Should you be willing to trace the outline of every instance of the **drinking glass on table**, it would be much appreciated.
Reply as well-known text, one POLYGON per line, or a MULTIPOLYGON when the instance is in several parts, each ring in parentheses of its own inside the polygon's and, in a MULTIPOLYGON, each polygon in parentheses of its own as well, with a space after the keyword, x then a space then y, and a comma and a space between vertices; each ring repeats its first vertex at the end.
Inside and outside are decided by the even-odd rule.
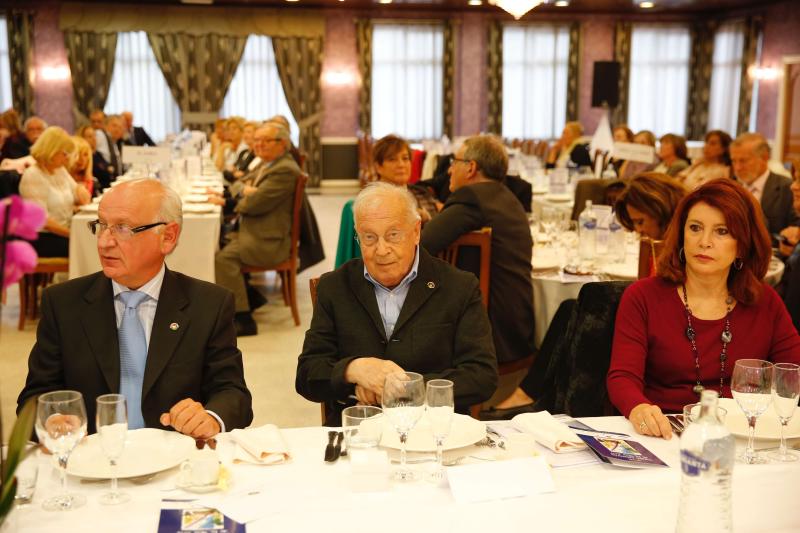
POLYGON ((125 397, 120 394, 108 394, 97 397, 96 426, 102 448, 110 463, 111 471, 111 483, 110 492, 102 494, 99 500, 102 505, 114 505, 130 501, 130 496, 125 493, 119 492, 116 468, 119 459, 124 449, 128 426, 127 415, 127 406, 125 397))
POLYGON ((781 441, 779 450, 768 453, 767 457, 772 460, 783 462, 798 461, 798 453, 787 450, 786 437, 786 428, 797 406, 800 395, 800 366, 790 363, 776 363, 773 368, 772 398, 774 407, 781 424, 781 441))
POLYGON ((80 392, 67 390, 44 393, 37 399, 37 412, 35 424, 35 429, 40 442, 57 458, 59 467, 61 482, 61 493, 48 499, 43 502, 43 509, 50 511, 66 511, 83 505, 87 501, 84 495, 68 493, 66 471, 69 457, 74 449, 87 433, 87 417, 83 398, 80 392))
POLYGON ((401 446, 401 460, 400 467, 395 471, 394 478, 400 481, 410 481, 415 478, 414 474, 406 465, 406 444, 409 433, 421 417, 423 413, 425 398, 425 390, 422 375, 412 372, 396 372, 386 375, 382 397, 383 412, 398 433, 401 446))
POLYGON ((748 419, 749 435, 747 448, 737 459, 748 464, 758 464, 768 462, 765 458, 754 450, 754 436, 757 419, 768 407, 772 401, 772 388, 773 366, 771 362, 755 359, 741 359, 736 361, 731 380, 731 387, 732 395, 748 419))
POLYGON ((381 440, 383 423, 382 419, 383 413, 380 407, 368 405, 357 405, 345 408, 342 412, 342 424, 347 452, 350 457, 358 451, 377 447, 381 440))
POLYGON ((545 207, 542 209, 541 222, 542 228, 544 231, 548 242, 552 245, 554 245, 554 241, 559 220, 559 214, 557 209, 550 207, 545 207))
MULTIPOLYGON (((14 472, 14 477, 18 481, 14 498, 15 505, 26 505, 31 503, 35 491, 38 474, 38 444, 33 442, 28 442, 24 447, 20 456, 14 472)), ((7 446, 3 446, 2 452, 4 461, 8 460, 8 450, 7 446)))
POLYGON ((436 446, 436 458, 438 467, 432 475, 433 480, 440 480, 443 476, 443 443, 449 434, 453 420, 454 408, 453 382, 445 379, 432 379, 426 385, 426 396, 427 414, 436 446))

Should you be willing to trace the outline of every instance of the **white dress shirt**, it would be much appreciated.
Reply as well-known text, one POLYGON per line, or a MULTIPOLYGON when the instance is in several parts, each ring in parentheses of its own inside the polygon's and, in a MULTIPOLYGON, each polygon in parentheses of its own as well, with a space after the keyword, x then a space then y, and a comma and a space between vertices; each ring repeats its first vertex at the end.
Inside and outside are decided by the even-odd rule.
POLYGON ((753 195, 760 204, 762 199, 764 188, 770 172, 768 168, 764 173, 751 183, 749 184, 743 184, 753 195))

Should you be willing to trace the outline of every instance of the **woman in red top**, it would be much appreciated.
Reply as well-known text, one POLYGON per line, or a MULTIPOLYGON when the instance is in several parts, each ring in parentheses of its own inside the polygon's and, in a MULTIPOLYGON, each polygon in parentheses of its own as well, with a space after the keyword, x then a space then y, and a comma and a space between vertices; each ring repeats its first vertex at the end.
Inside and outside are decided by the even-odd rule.
POLYGON ((722 179, 709 182, 687 195, 679 204, 666 234, 665 248, 659 258, 656 276, 638 281, 625 291, 617 313, 611 363, 607 379, 608 392, 612 402, 631 422, 636 431, 645 435, 671 437, 670 425, 662 412, 679 412, 685 405, 696 401, 703 387, 718 390, 721 396, 730 397, 730 375, 736 359, 759 358, 777 362, 800 363, 800 338, 783 303, 773 289, 763 282, 771 256, 770 240, 760 208, 751 194, 735 181, 722 179))

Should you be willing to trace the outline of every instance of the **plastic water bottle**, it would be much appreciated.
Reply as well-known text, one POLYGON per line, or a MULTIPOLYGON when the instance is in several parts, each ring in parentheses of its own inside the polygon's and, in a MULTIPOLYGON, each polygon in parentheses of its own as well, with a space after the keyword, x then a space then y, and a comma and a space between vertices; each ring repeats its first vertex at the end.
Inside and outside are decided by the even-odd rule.
POLYGON ((596 253, 597 225, 597 217, 592 208, 592 200, 586 200, 585 209, 579 214, 579 251, 581 260, 585 262, 591 262, 595 259, 596 253))
POLYGON ((626 251, 625 233, 623 228, 617 220, 616 216, 612 213, 608 226, 609 231, 608 244, 608 255, 611 260, 616 263, 622 263, 625 261, 626 251))
POLYGON ((718 392, 711 390, 703 390, 701 398, 701 410, 698 420, 687 426, 681 437, 681 457, 682 477, 680 503, 676 529, 676 533, 700 532, 732 532, 732 509, 731 505, 732 475, 735 459, 735 439, 717 417, 718 392))

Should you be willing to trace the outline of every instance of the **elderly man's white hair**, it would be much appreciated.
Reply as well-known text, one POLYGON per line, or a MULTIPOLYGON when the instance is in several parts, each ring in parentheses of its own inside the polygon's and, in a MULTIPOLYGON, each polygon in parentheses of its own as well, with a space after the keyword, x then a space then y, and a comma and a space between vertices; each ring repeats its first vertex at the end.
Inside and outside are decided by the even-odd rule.
POLYGON ((387 200, 393 199, 403 202, 405 209, 408 223, 413 224, 421 220, 416 199, 406 188, 397 186, 383 182, 373 182, 365 187, 357 196, 353 205, 354 219, 354 223, 357 225, 359 218, 359 213, 365 209, 370 209, 381 208, 387 200))
POLYGON ((139 178, 125 182, 130 186, 134 187, 140 184, 156 185, 160 188, 162 196, 158 216, 159 222, 173 222, 177 223, 179 227, 182 227, 182 201, 180 195, 172 188, 153 178, 139 178))

